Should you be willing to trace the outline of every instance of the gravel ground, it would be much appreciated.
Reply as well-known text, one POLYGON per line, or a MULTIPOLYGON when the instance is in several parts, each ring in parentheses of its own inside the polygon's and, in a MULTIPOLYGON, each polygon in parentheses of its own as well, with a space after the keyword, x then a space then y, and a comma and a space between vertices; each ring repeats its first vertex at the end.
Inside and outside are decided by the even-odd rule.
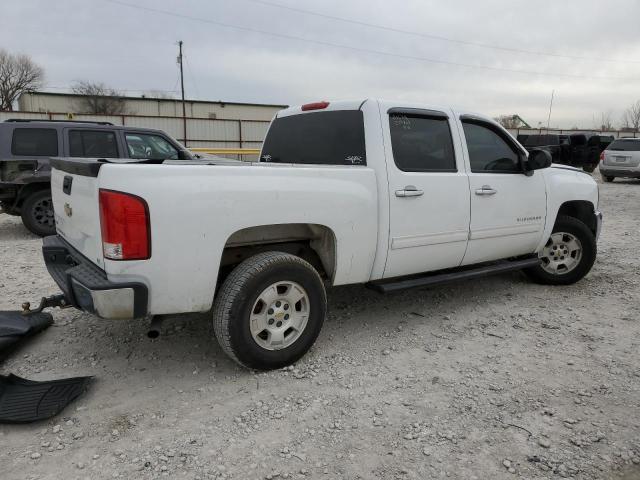
MULTIPOLYGON (((329 318, 314 349, 294 367, 269 373, 244 371, 226 358, 212 338, 210 319, 205 315, 169 319, 159 340, 146 339, 146 322, 102 321, 74 310, 54 311, 55 325, 8 358, 0 369, 32 379, 49 379, 77 375, 95 375, 91 388, 56 419, 34 425, 0 426, 0 476, 4 479, 140 478, 235 479, 334 479, 519 478, 640 479, 640 320, 640 181, 620 181, 601 185, 601 208, 606 218, 598 259, 591 274, 577 285, 556 288, 534 285, 518 273, 444 287, 380 296, 359 286, 337 288, 330 292, 329 318)), ((0 309, 9 309, 57 290, 41 262, 39 239, 29 234, 16 218, 0 214, 0 309)))

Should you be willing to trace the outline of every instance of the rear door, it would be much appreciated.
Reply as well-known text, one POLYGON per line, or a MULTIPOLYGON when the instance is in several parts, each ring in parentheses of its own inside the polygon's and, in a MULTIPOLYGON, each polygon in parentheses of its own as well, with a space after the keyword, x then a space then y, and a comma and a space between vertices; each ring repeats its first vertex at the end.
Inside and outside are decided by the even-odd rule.
POLYGON ((546 187, 543 174, 537 171, 528 176, 523 173, 521 163, 524 153, 508 133, 496 124, 478 118, 462 116, 460 125, 462 129, 469 166, 469 177, 471 205, 471 217, 469 243, 462 264, 466 265, 526 254, 533 253, 541 239, 544 227, 546 214, 546 187))
POLYGON ((382 117, 388 171, 390 214, 390 228, 389 251, 384 274, 385 278, 460 266, 467 244, 470 216, 470 199, 468 178, 464 168, 463 158, 456 125, 451 119, 451 112, 444 110, 425 110, 410 108, 383 108, 382 117))

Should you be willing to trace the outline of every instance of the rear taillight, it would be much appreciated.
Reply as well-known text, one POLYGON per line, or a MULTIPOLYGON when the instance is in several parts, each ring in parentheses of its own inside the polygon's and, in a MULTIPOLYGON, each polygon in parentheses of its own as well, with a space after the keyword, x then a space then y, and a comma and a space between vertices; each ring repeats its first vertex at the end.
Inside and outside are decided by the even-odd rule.
POLYGON ((149 218, 149 213, 147 203, 141 197, 121 192, 99 189, 99 200, 101 231, 104 257, 113 260, 142 260, 150 258, 151 252, 151 244, 149 218))
POLYGON ((604 152, 605 151, 601 152, 600 157, 600 161, 604 161, 604 152))
POLYGON ((302 105, 301 109, 302 111, 306 111, 324 109, 328 107, 329 106, 329 102, 325 101, 321 101, 321 102, 310 103, 302 105))

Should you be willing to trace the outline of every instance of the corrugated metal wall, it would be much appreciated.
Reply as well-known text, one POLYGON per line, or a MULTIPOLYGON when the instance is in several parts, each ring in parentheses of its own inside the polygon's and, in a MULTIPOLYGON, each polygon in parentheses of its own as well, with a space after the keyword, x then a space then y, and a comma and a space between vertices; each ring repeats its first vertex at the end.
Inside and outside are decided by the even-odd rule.
MULTIPOLYGON (((186 117, 213 119, 247 119, 265 121, 270 121, 276 112, 285 107, 276 105, 241 103, 234 103, 185 100, 186 117)), ((73 112, 82 111, 82 107, 77 96, 68 94, 41 92, 34 92, 21 95, 18 101, 19 109, 23 111, 38 112, 73 112)), ((182 117, 182 102, 175 99, 161 99, 134 97, 123 97, 126 114, 136 116, 157 116, 182 117)))

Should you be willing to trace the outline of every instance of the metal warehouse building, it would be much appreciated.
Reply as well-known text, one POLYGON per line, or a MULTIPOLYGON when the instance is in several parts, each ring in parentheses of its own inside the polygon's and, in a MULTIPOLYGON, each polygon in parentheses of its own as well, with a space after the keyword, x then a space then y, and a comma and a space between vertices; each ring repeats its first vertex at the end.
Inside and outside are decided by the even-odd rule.
POLYGON ((20 96, 18 100, 19 111, 1 113, 0 120, 8 118, 36 118, 56 120, 64 119, 106 121, 116 124, 159 129, 163 130, 189 147, 230 148, 260 148, 269 123, 277 111, 287 107, 280 105, 214 101, 185 100, 186 112, 186 139, 184 133, 184 123, 182 117, 182 101, 174 99, 135 97, 120 97, 124 102, 124 114, 114 115, 103 115, 89 114, 82 111, 81 96, 72 94, 43 92, 30 92, 20 96))

